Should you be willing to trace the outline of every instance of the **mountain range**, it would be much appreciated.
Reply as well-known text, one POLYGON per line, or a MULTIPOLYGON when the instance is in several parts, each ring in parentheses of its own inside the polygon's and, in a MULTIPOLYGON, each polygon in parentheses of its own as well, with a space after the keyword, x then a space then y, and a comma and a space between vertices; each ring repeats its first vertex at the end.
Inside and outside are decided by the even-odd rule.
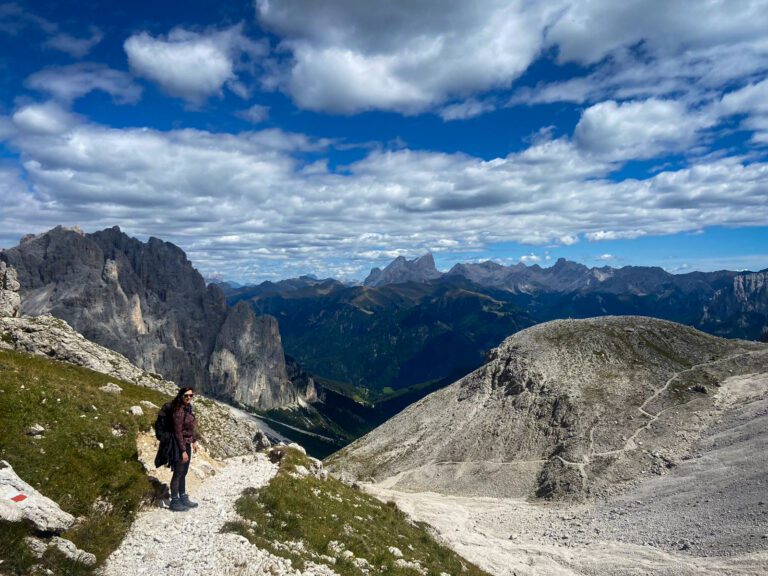
POLYGON ((549 268, 525 265, 503 266, 493 262, 458 264, 445 274, 438 271, 430 254, 411 261, 399 257, 383 270, 374 268, 362 286, 349 286, 333 279, 299 278, 227 290, 229 303, 248 300, 259 313, 277 317, 287 352, 312 374, 352 385, 370 399, 381 398, 398 391, 471 371, 484 362, 484 354, 513 332, 538 323, 561 318, 581 318, 609 315, 642 315, 675 321, 724 337, 758 339, 768 332, 768 272, 696 272, 675 275, 655 267, 591 268, 561 259, 549 268))
POLYGON ((374 269, 361 286, 307 276, 250 286, 207 284, 179 248, 154 237, 145 242, 128 237, 116 227, 91 234, 59 226, 43 235, 25 237, 17 247, 0 251, 0 260, 17 271, 23 315, 51 314, 65 320, 89 339, 121 353, 149 373, 158 373, 178 383, 198 386, 208 394, 262 411, 293 428, 320 432, 323 455, 372 429, 420 398, 453 382, 484 364, 488 352, 513 333, 552 319, 632 314, 674 320, 720 336, 760 339, 768 325, 768 271, 671 274, 657 267, 591 268, 561 259, 549 268, 523 265, 505 266, 491 262, 458 264, 445 274, 437 270, 431 254, 410 261, 400 257, 382 270, 374 269))

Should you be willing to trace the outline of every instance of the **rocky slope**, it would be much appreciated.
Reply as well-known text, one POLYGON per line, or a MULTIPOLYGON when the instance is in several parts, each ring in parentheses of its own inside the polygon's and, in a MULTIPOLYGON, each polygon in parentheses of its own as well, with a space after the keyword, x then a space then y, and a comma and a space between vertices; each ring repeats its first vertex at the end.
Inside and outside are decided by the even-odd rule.
POLYGON ((738 374, 768 371, 768 346, 752 342, 723 340, 671 322, 637 317, 608 317, 586 320, 555 321, 535 326, 511 336, 491 353, 489 363, 452 385, 430 395, 332 457, 331 466, 361 478, 372 478, 394 488, 414 491, 425 490, 464 495, 575 498, 603 495, 638 477, 644 469, 662 472, 676 465, 719 415, 714 393, 725 378, 738 374))
POLYGON ((141 368, 182 384, 198 387, 215 396, 231 399, 247 399, 255 407, 267 409, 293 402, 300 392, 287 380, 281 342, 276 328, 264 329, 271 321, 245 317, 242 309, 230 310, 221 291, 215 287, 207 287, 202 277, 192 266, 181 249, 154 237, 143 243, 122 233, 117 227, 90 234, 59 227, 44 234, 25 237, 17 247, 0 252, 0 259, 16 270, 20 286, 21 313, 35 317, 47 313, 65 321, 88 339, 120 353, 141 368))

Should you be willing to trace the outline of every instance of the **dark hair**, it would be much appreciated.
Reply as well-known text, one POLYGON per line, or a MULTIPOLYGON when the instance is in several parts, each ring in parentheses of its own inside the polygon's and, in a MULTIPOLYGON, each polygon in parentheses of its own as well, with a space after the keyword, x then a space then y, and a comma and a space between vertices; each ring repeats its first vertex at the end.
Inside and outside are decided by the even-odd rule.
POLYGON ((175 398, 174 398, 172 402, 172 406, 174 410, 179 407, 183 405, 183 398, 184 394, 191 391, 194 392, 194 389, 191 387, 180 387, 175 398))

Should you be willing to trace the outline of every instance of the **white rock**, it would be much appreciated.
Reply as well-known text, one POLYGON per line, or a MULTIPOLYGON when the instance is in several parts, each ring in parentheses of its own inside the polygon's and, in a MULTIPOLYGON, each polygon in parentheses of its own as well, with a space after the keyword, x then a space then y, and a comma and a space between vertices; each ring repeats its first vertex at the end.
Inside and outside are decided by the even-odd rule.
POLYGON ((33 556, 41 559, 48 547, 48 545, 46 542, 39 538, 31 536, 24 537, 24 540, 33 556))
POLYGON ((34 424, 28 428, 25 432, 27 435, 34 436, 38 436, 42 435, 45 431, 45 429, 42 425, 38 424, 34 424))
POLYGON ((17 476, 10 464, 5 461, 0 461, 0 519, 10 522, 25 520, 33 524, 36 529, 45 532, 61 532, 71 527, 75 520, 73 516, 61 510, 57 503, 43 495, 17 476))
POLYGON ((78 548, 70 541, 56 536, 51 539, 51 545, 55 547, 67 557, 74 561, 84 564, 86 566, 93 566, 96 562, 96 558, 94 554, 86 552, 78 548))
POLYGON ((144 406, 148 408, 155 409, 159 407, 152 402, 147 400, 141 400, 139 403, 144 406))
POLYGON ((296 443, 291 443, 286 447, 291 448, 297 450, 303 454, 306 455, 306 451, 303 446, 300 445, 296 443))
POLYGON ((100 387, 99 390, 108 393, 112 393, 119 394, 123 391, 121 387, 114 383, 110 382, 105 385, 100 387))
POLYGON ((133 405, 135 406, 131 406, 129 410, 132 415, 135 416, 143 416, 144 413, 142 408, 137 405, 133 405))
POLYGON ((398 548, 393 546, 389 546, 391 547, 388 547, 388 551, 396 558, 403 558, 403 554, 401 550, 398 548))

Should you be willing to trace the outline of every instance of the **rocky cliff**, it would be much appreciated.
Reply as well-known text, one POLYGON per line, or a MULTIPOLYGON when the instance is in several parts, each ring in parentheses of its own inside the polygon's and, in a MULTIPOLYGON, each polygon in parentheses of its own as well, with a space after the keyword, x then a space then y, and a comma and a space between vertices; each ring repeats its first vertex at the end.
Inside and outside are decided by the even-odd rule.
POLYGON ((412 281, 415 282, 424 282, 433 279, 438 278, 442 275, 436 268, 433 255, 429 253, 410 261, 400 256, 383 269, 373 268, 368 276, 364 281, 364 286, 376 287, 412 281))
POLYGON ((251 306, 245 302, 239 302, 230 311, 217 336, 214 349, 208 366, 210 381, 218 383, 218 392, 244 405, 262 407, 270 407, 281 406, 295 402, 298 397, 297 390, 288 377, 277 321, 272 316, 256 316, 251 306))
POLYGON ((482 496, 579 498, 604 493, 650 469, 661 471, 675 464, 718 416, 713 393, 725 379, 737 374, 768 372, 768 346, 752 342, 724 340, 675 323, 639 317, 608 317, 586 320, 561 320, 535 326, 511 336, 492 352, 487 364, 449 387, 431 394, 335 455, 330 462, 333 468, 364 478, 372 478, 396 489, 482 496))
POLYGON ((44 234, 25 237, 17 247, 0 252, 0 260, 16 270, 20 287, 21 313, 33 316, 49 314, 64 320, 88 339, 123 354, 141 368, 182 384, 198 387, 212 395, 224 398, 258 398, 254 407, 271 408, 296 398, 298 393, 287 380, 278 329, 263 330, 271 321, 247 322, 240 310, 230 310, 221 291, 215 287, 208 287, 179 247, 152 237, 146 244, 124 234, 116 227, 91 234, 75 229, 58 227, 44 234), (237 336, 234 332, 240 328, 254 332, 237 336), (265 391, 264 386, 277 385, 274 393, 265 391))

